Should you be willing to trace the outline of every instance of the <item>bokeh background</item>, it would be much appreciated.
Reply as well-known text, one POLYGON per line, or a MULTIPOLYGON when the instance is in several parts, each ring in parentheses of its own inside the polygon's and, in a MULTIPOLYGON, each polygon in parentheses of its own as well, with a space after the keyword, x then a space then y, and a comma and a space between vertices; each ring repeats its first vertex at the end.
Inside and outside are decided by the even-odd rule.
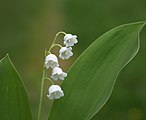
MULTIPOLYGON (((74 57, 62 64, 63 69, 66 71, 71 64, 93 41, 98 37, 104 33, 112 28, 122 24, 132 22, 144 20, 146 19, 146 0, 12 0, 1 0, 0 3, 0 58, 4 57, 8 52, 12 60, 18 71, 22 77, 28 93, 32 109, 33 115, 34 120, 36 120, 39 99, 40 85, 40 81, 42 73, 42 69, 44 57, 44 49, 49 47, 55 35, 58 31, 62 30, 68 33, 72 33, 78 36, 79 43, 74 48, 74 57)), ((146 120, 146 28, 144 28, 140 35, 141 39, 141 48, 138 54, 130 64, 123 69, 118 78, 114 89, 110 99, 104 107, 92 120, 146 120)), ((42 119, 47 119, 48 113, 48 101, 45 95, 44 97, 42 115, 42 119)), ((49 82, 45 81, 45 94, 46 94, 49 82)), ((61 43, 62 36, 57 40, 61 43)))

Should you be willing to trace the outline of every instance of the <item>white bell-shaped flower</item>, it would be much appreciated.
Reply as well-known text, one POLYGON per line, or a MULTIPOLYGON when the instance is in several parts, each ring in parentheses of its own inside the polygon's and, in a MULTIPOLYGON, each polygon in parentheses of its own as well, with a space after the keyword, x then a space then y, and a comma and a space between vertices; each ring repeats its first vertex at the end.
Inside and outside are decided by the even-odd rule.
POLYGON ((71 47, 67 48, 68 47, 62 47, 59 51, 59 57, 64 60, 67 59, 68 59, 73 55, 72 48, 71 47))
POLYGON ((75 35, 70 34, 66 34, 64 37, 64 45, 66 45, 66 47, 74 46, 74 43, 75 45, 78 41, 77 40, 77 36, 75 35))
POLYGON ((48 94, 49 93, 47 96, 50 100, 59 99, 59 98, 64 96, 64 94, 60 86, 56 85, 51 85, 48 90, 48 94))
POLYGON ((59 79, 62 80, 64 80, 65 77, 67 77, 67 73, 63 72, 61 68, 57 67, 55 67, 54 69, 53 67, 52 74, 51 78, 56 81, 59 79))
POLYGON ((48 54, 50 55, 46 56, 45 62, 45 66, 47 69, 51 67, 52 68, 59 66, 57 57, 53 54, 48 54))

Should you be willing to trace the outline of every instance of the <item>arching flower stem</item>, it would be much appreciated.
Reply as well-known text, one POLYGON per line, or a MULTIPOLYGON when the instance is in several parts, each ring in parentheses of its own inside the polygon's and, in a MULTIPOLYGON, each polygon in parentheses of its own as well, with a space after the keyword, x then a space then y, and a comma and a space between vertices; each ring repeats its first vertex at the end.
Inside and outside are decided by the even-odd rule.
POLYGON ((57 38, 59 35, 59 34, 63 34, 66 35, 66 33, 62 31, 61 31, 56 34, 52 44, 55 44, 55 42, 57 38))
POLYGON ((52 85, 54 85, 53 81, 49 78, 48 77, 46 78, 45 79, 50 81, 52 85))
POLYGON ((51 46, 49 49, 49 53, 53 47, 56 46, 63 47, 59 44, 55 44, 57 37, 61 34, 67 35, 66 34, 66 33, 62 31, 61 31, 56 34, 51 46))

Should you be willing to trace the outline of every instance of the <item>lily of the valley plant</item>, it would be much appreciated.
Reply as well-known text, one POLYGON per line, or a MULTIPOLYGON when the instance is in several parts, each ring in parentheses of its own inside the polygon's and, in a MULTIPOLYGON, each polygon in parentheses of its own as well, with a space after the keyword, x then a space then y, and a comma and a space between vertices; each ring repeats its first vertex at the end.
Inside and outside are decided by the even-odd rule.
POLYGON ((62 32, 58 32, 55 37, 50 48, 45 50, 45 56, 44 67, 42 80, 40 100, 39 107, 38 116, 38 120, 40 120, 40 116, 42 104, 43 90, 44 84, 44 80, 49 80, 51 84, 48 89, 48 93, 47 98, 51 100, 58 99, 64 96, 64 93, 60 85, 61 84, 55 84, 54 80, 55 81, 59 81, 60 79, 60 83, 67 77, 67 73, 62 70, 61 66, 58 61, 59 58, 63 60, 67 60, 68 59, 72 56, 73 56, 72 47, 78 42, 77 37, 76 35, 69 34, 65 34, 67 33, 60 31, 62 32), (63 42, 63 46, 57 43, 56 44, 57 37, 61 34, 65 35, 64 36, 63 42), (60 48, 59 53, 59 57, 58 57, 53 53, 51 51, 53 47, 58 47, 60 48), (51 69, 52 71, 52 75, 50 76, 48 76, 47 69, 51 69))

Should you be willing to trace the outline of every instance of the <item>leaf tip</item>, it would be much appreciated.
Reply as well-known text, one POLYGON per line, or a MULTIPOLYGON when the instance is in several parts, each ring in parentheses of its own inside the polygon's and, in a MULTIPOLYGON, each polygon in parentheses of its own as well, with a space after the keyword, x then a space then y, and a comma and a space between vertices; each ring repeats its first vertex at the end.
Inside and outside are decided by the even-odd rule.
POLYGON ((4 56, 6 57, 3 57, 0 61, 1 62, 5 60, 7 60, 11 61, 9 55, 9 53, 8 53, 4 56))
POLYGON ((9 58, 9 54, 8 52, 4 58, 9 58))

